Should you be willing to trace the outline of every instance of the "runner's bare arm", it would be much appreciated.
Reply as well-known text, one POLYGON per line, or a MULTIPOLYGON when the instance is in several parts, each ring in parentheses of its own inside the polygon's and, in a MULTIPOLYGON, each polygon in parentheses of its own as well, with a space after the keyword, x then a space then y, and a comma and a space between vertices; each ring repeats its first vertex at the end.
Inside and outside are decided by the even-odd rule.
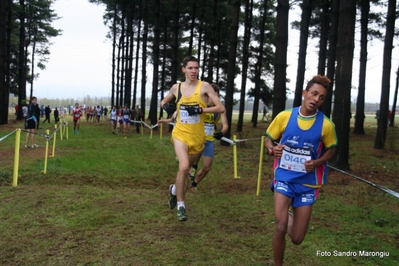
POLYGON ((201 90, 201 96, 205 102, 208 102, 208 97, 214 105, 214 106, 211 107, 207 107, 203 108, 203 112, 206 113, 223 113, 225 112, 225 108, 221 102, 220 101, 219 97, 210 84, 204 81, 201 90))
POLYGON ((226 112, 225 112, 221 114, 221 119, 222 127, 221 131, 223 134, 227 134, 225 133, 227 132, 229 127, 227 119, 226 112))
POLYGON ((164 104, 170 103, 174 98, 177 98, 177 92, 178 84, 174 84, 169 91, 169 92, 165 97, 165 98, 161 100, 160 105, 161 108, 163 108, 164 104))

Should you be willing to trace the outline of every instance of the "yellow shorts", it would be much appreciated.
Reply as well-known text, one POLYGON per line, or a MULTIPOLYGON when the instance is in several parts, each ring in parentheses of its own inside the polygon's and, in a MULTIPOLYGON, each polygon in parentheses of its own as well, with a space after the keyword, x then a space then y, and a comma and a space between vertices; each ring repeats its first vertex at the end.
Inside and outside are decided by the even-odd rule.
POLYGON ((173 143, 174 138, 182 142, 187 145, 188 149, 188 154, 196 154, 201 153, 204 147, 205 141, 206 143, 206 138, 205 134, 196 134, 192 133, 178 132, 175 128, 172 132, 172 137, 171 142, 173 143))

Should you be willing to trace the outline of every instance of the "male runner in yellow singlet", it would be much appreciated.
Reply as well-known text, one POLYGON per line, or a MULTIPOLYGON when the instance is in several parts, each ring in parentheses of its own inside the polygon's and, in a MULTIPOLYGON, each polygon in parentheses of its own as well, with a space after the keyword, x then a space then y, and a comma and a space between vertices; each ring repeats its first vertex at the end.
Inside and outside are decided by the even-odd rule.
POLYGON ((172 141, 174 145, 175 152, 179 162, 179 168, 176 177, 175 184, 170 185, 169 190, 169 205, 171 209, 177 207, 177 216, 180 221, 187 221, 186 209, 184 201, 187 184, 187 177, 190 167, 200 156, 206 140, 204 127, 205 113, 223 113, 225 109, 211 85, 209 83, 198 80, 199 68, 199 60, 193 56, 184 57, 182 71, 185 75, 185 81, 179 84, 174 84, 171 88, 168 95, 161 101, 161 107, 171 116, 176 110, 176 123, 172 133, 172 141), (178 99, 175 110, 168 104, 175 99, 178 99), (215 105, 211 107, 207 107, 208 100, 211 100, 215 105))

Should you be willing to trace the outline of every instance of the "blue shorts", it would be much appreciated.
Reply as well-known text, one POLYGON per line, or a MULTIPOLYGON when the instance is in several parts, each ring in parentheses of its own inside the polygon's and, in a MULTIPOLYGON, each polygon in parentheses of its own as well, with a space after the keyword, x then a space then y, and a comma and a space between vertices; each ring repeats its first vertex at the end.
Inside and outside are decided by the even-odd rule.
POLYGON ((214 142, 212 141, 207 140, 205 144, 204 151, 203 149, 202 156, 212 157, 213 159, 214 155, 214 142))
POLYGON ((305 186, 299 183, 291 183, 283 181, 279 181, 273 180, 270 187, 273 192, 277 192, 282 194, 289 198, 293 199, 291 205, 294 209, 295 208, 303 206, 309 206, 314 204, 317 198, 319 189, 305 186))
POLYGON ((123 122, 126 123, 130 123, 130 119, 125 119, 124 117, 123 122))

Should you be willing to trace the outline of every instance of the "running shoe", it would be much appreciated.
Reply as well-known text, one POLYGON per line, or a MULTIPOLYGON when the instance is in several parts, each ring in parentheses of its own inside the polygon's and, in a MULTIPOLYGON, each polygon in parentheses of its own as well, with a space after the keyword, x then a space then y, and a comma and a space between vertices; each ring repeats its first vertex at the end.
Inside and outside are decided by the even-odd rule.
POLYGON ((196 169, 193 167, 191 167, 188 175, 189 179, 193 181, 195 178, 195 176, 197 169, 196 169))
POLYGON ((28 145, 23 146, 26 148, 30 148, 30 146, 28 145))
POLYGON ((177 199, 176 195, 173 195, 172 193, 172 189, 173 185, 172 183, 169 187, 169 205, 171 209, 174 209, 176 207, 177 203, 177 199))
POLYGON ((33 148, 38 148, 39 146, 37 144, 33 144, 32 147, 33 148))
POLYGON ((190 188, 190 190, 193 192, 197 192, 198 189, 197 186, 193 186, 191 183, 190 188))
POLYGON ((177 212, 177 216, 180 221, 187 221, 187 217, 185 208, 182 205, 177 212))

